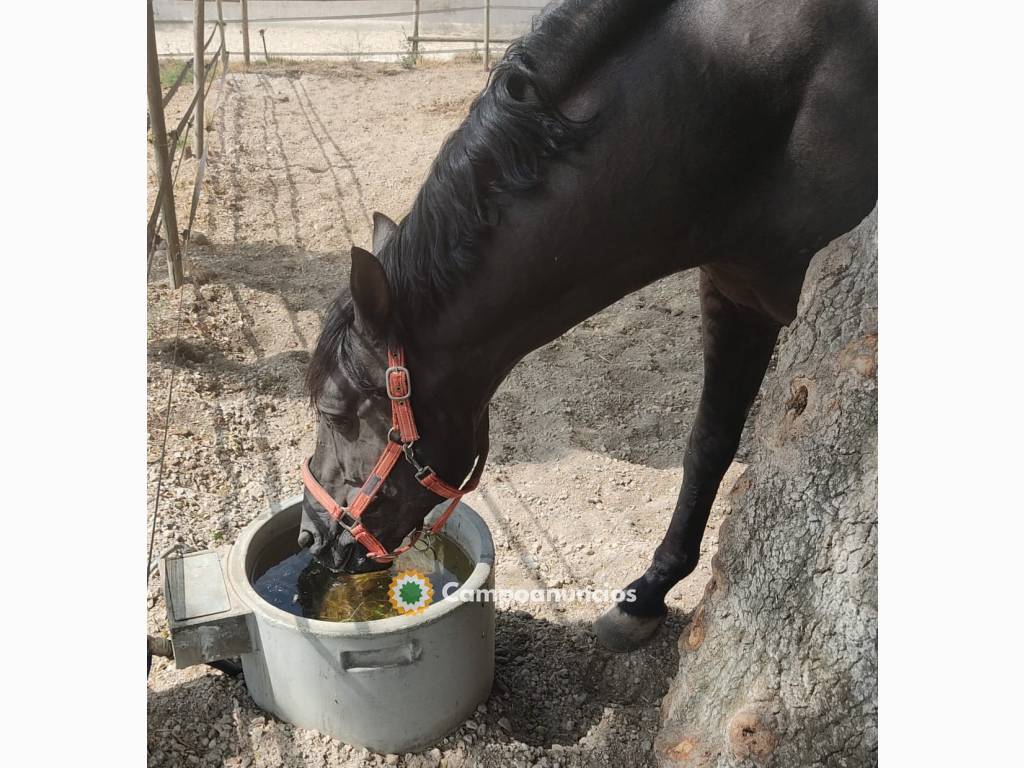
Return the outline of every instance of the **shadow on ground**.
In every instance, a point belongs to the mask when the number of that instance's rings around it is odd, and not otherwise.
[[[498,611],[496,618],[496,678],[490,697],[473,719],[436,745],[444,757],[457,752],[467,765],[503,765],[518,741],[558,756],[566,765],[652,765],[651,745],[657,726],[657,706],[678,663],[675,638],[686,617],[673,611],[650,644],[631,654],[612,654],[599,646],[588,625],[577,622],[556,623],[519,611]],[[359,755],[333,739],[283,723],[256,708],[241,682],[206,667],[199,677],[149,694],[150,756],[158,763],[179,761],[183,764],[248,765],[309,765],[311,756],[330,765],[332,756],[343,762]],[[417,764],[417,758],[400,762]]]

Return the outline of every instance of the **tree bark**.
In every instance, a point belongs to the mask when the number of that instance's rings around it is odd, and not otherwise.
[[[661,766],[775,766],[781,768],[877,766],[877,212],[813,257],[795,321],[779,341],[776,368],[767,376],[755,425],[752,463],[730,491],[730,513],[722,529],[706,592],[680,637],[680,668],[662,704],[662,725],[654,748]]]

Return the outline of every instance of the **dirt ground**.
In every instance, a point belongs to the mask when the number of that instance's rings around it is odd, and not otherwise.
[[[271,501],[300,492],[299,463],[313,449],[314,421],[302,389],[303,374],[327,304],[347,279],[349,245],[368,245],[373,210],[399,217],[410,202],[444,136],[457,125],[485,78],[478,64],[432,65],[410,72],[394,66],[305,65],[229,75],[221,109],[212,119],[209,167],[196,227],[209,242],[190,250],[183,299],[182,338],[155,553],[175,543],[190,551],[227,543]],[[497,547],[497,587],[623,587],[643,571],[667,524],[681,479],[682,453],[699,393],[701,358],[695,275],[672,276],[624,299],[523,360],[491,403],[492,452],[481,487],[466,499],[489,522]],[[181,671],[158,659],[148,680],[149,765],[286,766],[429,765],[649,765],[660,700],[677,665],[677,632],[703,590],[723,513],[721,497],[742,467],[734,464],[713,513],[700,569],[670,595],[670,617],[650,645],[632,654],[614,655],[598,647],[589,625],[605,606],[581,603],[499,605],[497,617],[497,677],[492,694],[477,716],[434,748],[417,755],[379,756],[281,722],[255,708],[242,683],[204,666]],[[173,344],[176,303],[158,255],[149,284],[149,512],[152,508]],[[156,575],[149,583],[148,632],[166,633],[165,606]],[[188,160],[179,177],[178,198],[181,210],[188,199],[196,161]],[[186,106],[187,93],[170,105],[169,122]]]

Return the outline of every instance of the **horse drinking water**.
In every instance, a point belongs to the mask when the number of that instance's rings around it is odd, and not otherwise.
[[[817,250],[861,221],[875,205],[877,190],[877,8],[872,0],[761,2],[730,0],[567,0],[542,12],[530,33],[511,46],[459,128],[446,140],[408,214],[399,224],[375,213],[372,252],[353,247],[350,286],[331,308],[308,371],[311,397],[320,415],[315,452],[305,467],[306,494],[300,542],[333,570],[359,572],[384,567],[439,500],[457,498],[480,478],[488,452],[488,403],[503,379],[524,356],[625,295],[673,272],[699,267],[705,371],[702,392],[684,458],[683,482],[671,523],[646,572],[631,584],[637,600],[614,605],[594,626],[600,641],[616,651],[636,647],[655,631],[665,612],[664,595],[695,568],[709,511],[771,357],[780,328],[793,319],[808,262]]]

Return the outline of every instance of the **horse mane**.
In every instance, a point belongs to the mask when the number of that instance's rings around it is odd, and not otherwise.
[[[648,20],[670,0],[569,0],[549,4],[534,20],[531,31],[511,44],[492,72],[485,88],[474,100],[464,121],[445,141],[405,219],[379,256],[409,322],[421,312],[433,310],[472,270],[479,258],[478,243],[500,222],[501,208],[514,196],[537,188],[542,182],[546,164],[581,147],[596,128],[597,115],[580,122],[566,117],[557,104],[642,21]]]
[[[357,342],[353,333],[355,325],[355,309],[351,298],[343,295],[332,303],[306,372],[306,387],[312,408],[316,409],[324,387],[329,379],[340,370],[343,376],[363,393],[383,397],[387,393],[382,382],[371,380],[358,364],[356,356],[352,354],[352,346]]]
[[[480,258],[478,244],[500,221],[501,209],[512,197],[540,187],[547,163],[582,147],[596,129],[598,114],[580,122],[564,115],[557,105],[618,43],[672,0],[566,0],[551,3],[535,18],[530,32],[511,44],[491,73],[485,89],[475,98],[463,123],[446,139],[410,209],[378,256],[387,273],[400,315],[397,319],[399,336],[423,313],[431,311],[469,275]],[[346,303],[342,294],[331,309],[308,369],[307,386],[314,405],[328,377],[350,356],[344,353],[353,314],[350,299]],[[348,369],[349,378],[363,387],[363,375]]]

